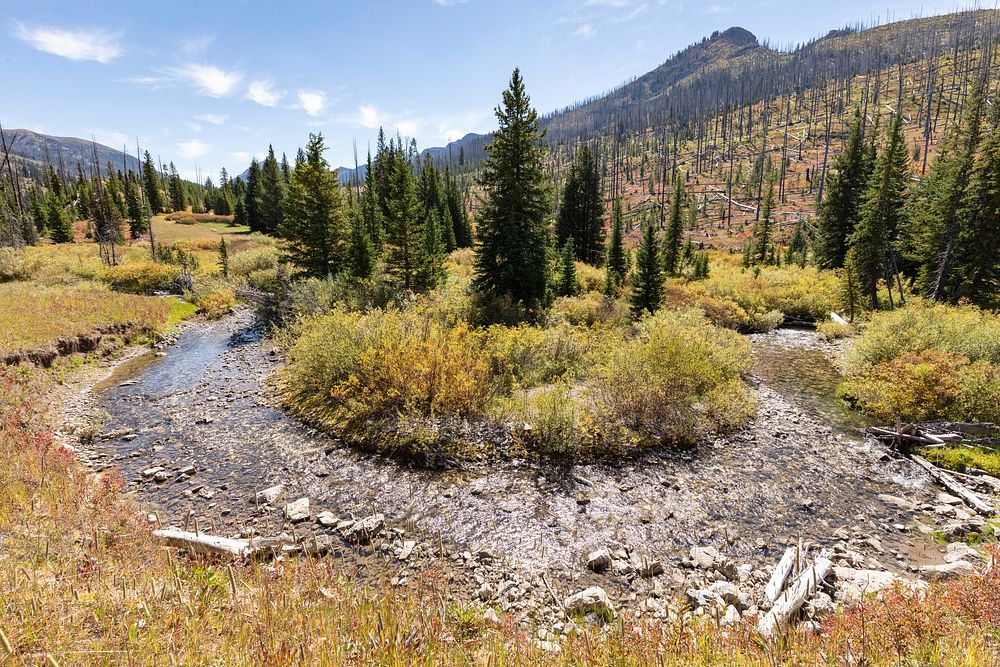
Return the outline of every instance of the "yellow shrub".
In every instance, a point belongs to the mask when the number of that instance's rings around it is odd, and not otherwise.
[[[279,253],[275,248],[267,246],[244,250],[230,255],[229,260],[229,272],[235,276],[245,278],[256,272],[277,269]],[[219,241],[214,241],[216,249]]]
[[[606,275],[603,269],[581,262],[575,262],[575,266],[577,282],[582,292],[600,292],[605,288]]]
[[[700,286],[711,296],[732,300],[752,315],[776,310],[789,319],[816,321],[825,319],[831,311],[839,308],[839,285],[836,273],[809,267],[802,268],[795,266],[771,267],[761,267],[759,272],[723,263],[714,265],[708,278],[700,282]]]
[[[832,340],[847,337],[854,333],[854,327],[849,324],[840,323],[830,320],[818,323],[817,328],[817,333],[823,338],[827,340]]]
[[[623,301],[610,298],[600,292],[590,291],[577,296],[561,297],[555,300],[550,308],[549,317],[554,322],[565,321],[573,325],[581,325],[592,326],[599,323],[603,324],[620,325],[628,321],[630,314],[628,307]]]
[[[230,313],[236,305],[236,299],[232,290],[228,288],[222,288],[210,291],[198,298],[197,305],[200,313],[210,319],[216,319]]]
[[[32,278],[39,268],[39,263],[37,259],[33,260],[27,258],[23,250],[16,248],[0,247],[0,283],[9,281],[28,280]]]
[[[119,265],[105,268],[100,275],[101,279],[115,289],[122,291],[143,294],[147,294],[156,290],[169,289],[180,273],[180,268],[174,265],[144,260],[129,261]]]

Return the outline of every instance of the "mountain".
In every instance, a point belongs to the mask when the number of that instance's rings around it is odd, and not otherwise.
[[[26,175],[31,174],[42,174],[47,162],[68,176],[74,177],[78,163],[89,176],[94,166],[94,153],[96,149],[97,162],[102,172],[109,161],[120,171],[123,167],[130,171],[139,171],[140,163],[136,156],[132,154],[123,155],[121,148],[113,148],[87,140],[71,137],[50,136],[25,129],[5,130],[4,133],[10,153]]]

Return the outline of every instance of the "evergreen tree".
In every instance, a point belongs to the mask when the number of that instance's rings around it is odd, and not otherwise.
[[[432,208],[422,224],[423,244],[420,255],[421,265],[417,275],[417,289],[424,290],[434,289],[443,279],[445,275],[443,264],[445,253],[445,246],[442,236],[442,226],[437,209]]]
[[[146,217],[143,212],[139,189],[139,185],[134,178],[130,177],[125,181],[125,200],[131,238],[135,239],[142,235],[146,230]]]
[[[359,211],[366,228],[366,236],[371,244],[376,255],[381,254],[385,223],[381,205],[379,204],[375,171],[373,165],[371,154],[368,153],[365,180],[358,203]]]
[[[292,172],[287,194],[287,212],[280,228],[281,235],[287,240],[287,252],[291,261],[303,274],[318,277],[324,277],[338,273],[342,268],[348,237],[348,224],[340,187],[323,154],[325,147],[322,134],[310,134],[306,149],[306,161]]]
[[[172,160],[169,164],[169,173],[168,186],[172,211],[182,211],[186,209],[186,199],[182,182],[178,172]]]
[[[224,236],[220,238],[219,249],[218,248],[219,253],[220,265],[224,279],[228,281],[229,273],[229,261],[228,246]]]
[[[654,220],[650,219],[643,225],[642,236],[636,255],[636,261],[632,281],[631,305],[634,315],[641,316],[644,312],[653,313],[659,308],[662,300],[664,283],[663,264],[656,232]]]
[[[817,205],[818,221],[818,233],[816,247],[816,262],[822,268],[832,269],[844,266],[848,247],[848,239],[856,224],[860,207],[874,164],[863,137],[863,119],[859,108],[857,108],[844,150],[836,159],[830,172],[827,176],[823,200]]]
[[[36,228],[37,234],[42,235],[46,233],[47,227],[46,210],[43,204],[43,198],[40,194],[37,187],[33,185],[29,193],[29,209]]]
[[[69,243],[73,242],[73,231],[71,222],[63,209],[62,204],[53,191],[49,195],[46,199],[46,226],[49,232],[49,236],[53,243]]]
[[[290,182],[292,171],[288,162],[286,154],[283,152],[280,168],[281,172],[282,179],[286,185]]]
[[[607,252],[606,275],[606,291],[610,294],[617,293],[623,283],[628,271],[627,258],[624,246],[624,219],[621,199],[616,199],[612,214],[611,234]]]
[[[760,218],[755,225],[750,259],[755,264],[773,264],[774,250],[772,242],[773,226],[772,216],[775,196],[775,184],[773,175],[767,178],[766,188],[761,210]]]
[[[163,199],[161,194],[159,173],[151,159],[150,153],[147,150],[144,154],[144,159],[142,167],[144,189],[147,206],[153,215],[164,212],[164,208]]]
[[[897,114],[891,126],[888,142],[878,160],[862,206],[858,222],[849,239],[849,270],[856,281],[858,291],[868,299],[873,310],[879,308],[878,293],[878,281],[889,276],[896,232],[899,228],[906,199],[908,175],[908,154],[903,137],[901,117]]]
[[[677,275],[682,267],[681,254],[683,243],[683,217],[682,213],[685,196],[684,192],[683,179],[675,178],[675,189],[671,200],[662,253],[665,272],[669,275]]]
[[[602,264],[604,257],[604,247],[603,204],[597,163],[589,148],[585,144],[577,152],[568,174],[563,191],[562,202],[556,222],[556,233],[558,246],[563,247],[567,239],[572,237],[577,259],[596,266]]]
[[[967,201],[978,149],[980,143],[983,100],[981,92],[975,91],[965,105],[964,118],[949,134],[932,165],[928,176],[916,191],[911,211],[911,229],[907,230],[912,240],[910,247],[919,266],[916,283],[917,290],[935,300],[953,300],[963,279],[955,270],[955,248],[969,211],[963,210],[963,203]]]
[[[385,221],[385,272],[397,286],[407,290],[419,289],[419,273],[424,266],[423,250],[426,242],[420,224],[420,203],[417,195],[415,181],[410,164],[402,151],[392,154],[390,187],[387,198],[389,213]]]
[[[351,231],[347,253],[347,271],[351,277],[361,280],[367,280],[373,275],[375,264],[375,249],[368,233],[368,226],[364,218],[363,212],[360,206],[356,205],[351,207],[350,213]]]
[[[247,210],[245,202],[245,199],[238,199],[235,204],[234,211],[233,225],[238,226],[245,226],[247,223]]]
[[[556,283],[556,294],[559,296],[572,296],[578,293],[578,289],[577,278],[575,265],[576,257],[574,246],[574,241],[572,236],[568,236],[565,241],[559,254],[558,279]]]
[[[441,238],[446,252],[452,252],[455,248],[454,230],[451,223],[451,219],[441,181],[430,153],[425,155],[420,173],[420,180],[419,193],[422,204],[424,224],[430,224],[430,219],[432,215],[436,216]],[[446,218],[448,224],[444,225]]]
[[[549,194],[543,161],[544,149],[540,143],[542,136],[536,111],[530,105],[519,69],[514,69],[508,89],[503,92],[503,105],[495,110],[499,126],[487,150],[488,155],[482,166],[479,183],[484,192],[478,222],[474,290],[479,294],[493,298],[506,297],[530,310],[544,307],[547,297],[548,259],[549,240],[546,219],[549,209]]]
[[[953,278],[948,297],[952,302],[965,298],[982,307],[997,308],[1000,304],[1000,104],[994,103],[990,126],[979,158],[972,173],[970,186],[959,217],[964,223],[956,236],[953,264]]]
[[[473,243],[472,230],[457,181],[450,171],[450,167],[446,166],[445,170],[446,202],[452,224],[456,248],[462,248],[471,247]]]
[[[260,194],[258,207],[260,215],[262,232],[269,234],[277,234],[281,228],[284,214],[283,202],[285,194],[285,184],[272,146],[269,146],[268,154],[263,163],[260,176],[259,189]]]
[[[805,267],[808,248],[807,241],[802,222],[798,222],[785,254],[785,264],[795,264],[801,267]]]
[[[246,223],[252,232],[262,232],[264,229],[260,211],[260,166],[255,156],[251,161],[247,174],[246,193],[244,198],[246,211]]]

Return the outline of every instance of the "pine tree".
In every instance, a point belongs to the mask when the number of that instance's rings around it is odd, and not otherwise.
[[[750,260],[755,264],[764,264],[775,263],[772,259],[774,252],[772,241],[772,234],[773,222],[771,218],[773,210],[775,195],[775,184],[773,175],[767,177],[766,188],[761,210],[760,218],[755,225]]]
[[[445,167],[445,193],[449,215],[452,225],[456,248],[462,248],[471,247],[473,243],[472,233],[468,215],[466,211],[457,181],[450,171],[450,166]]]
[[[805,267],[808,248],[807,241],[802,222],[798,222],[785,254],[785,264],[796,264],[801,267]]]
[[[416,288],[422,290],[428,290],[436,288],[444,278],[445,274],[443,263],[445,252],[445,246],[442,236],[442,224],[437,210],[433,207],[422,223],[423,243],[420,256],[421,265],[417,275]]]
[[[578,288],[576,270],[575,264],[576,256],[573,237],[569,235],[566,239],[559,254],[558,277],[556,284],[556,294],[559,296],[572,296],[578,293]]]
[[[283,202],[285,194],[285,182],[283,178],[272,146],[269,146],[268,154],[263,163],[260,176],[259,189],[260,194],[258,207],[260,214],[262,232],[269,234],[275,234],[279,232],[283,221],[284,213]]]
[[[359,280],[367,280],[373,275],[375,264],[375,249],[368,233],[368,226],[364,218],[363,212],[359,205],[351,206],[350,214],[351,230],[347,253],[347,270],[350,276]]]
[[[910,247],[919,266],[916,283],[917,290],[935,300],[951,300],[957,291],[961,277],[956,274],[954,261],[955,247],[965,220],[963,205],[968,196],[977,152],[980,143],[983,100],[981,92],[975,91],[965,105],[964,119],[951,132],[933,163],[928,177],[922,182],[915,195],[911,211]]]
[[[223,279],[228,280],[229,274],[229,262],[228,245],[224,236],[220,238],[219,249],[220,266],[222,271]]]
[[[859,220],[849,239],[849,270],[857,282],[859,292],[867,297],[873,310],[878,309],[878,281],[889,276],[895,236],[900,224],[906,199],[908,175],[908,154],[903,137],[901,117],[897,114],[891,126],[888,142],[878,160],[861,209]]]
[[[263,232],[264,230],[260,209],[260,166],[255,156],[251,161],[247,174],[246,193],[244,198],[246,210],[246,223],[252,232]]]
[[[562,202],[556,222],[556,234],[558,247],[563,247],[567,239],[573,238],[577,260],[597,266],[604,261],[604,247],[603,204],[597,163],[589,148],[585,144],[577,152],[568,174],[563,191]]]
[[[292,172],[287,193],[287,213],[279,230],[287,242],[287,251],[292,263],[298,267],[303,274],[318,277],[325,277],[336,274],[342,269],[349,231],[340,187],[323,154],[325,147],[322,134],[310,134],[306,149],[306,161]]]
[[[31,216],[34,222],[37,234],[44,235],[47,229],[47,223],[45,206],[43,204],[43,198],[40,194],[37,187],[33,185],[29,193],[29,208]]]
[[[151,158],[150,153],[146,150],[142,167],[146,203],[151,213],[154,215],[164,212],[164,207],[160,186],[160,180],[158,171]]]
[[[63,208],[61,201],[56,197],[54,193],[50,193],[46,200],[46,227],[48,228],[50,237],[53,243],[70,243],[74,241],[72,225]]]
[[[173,211],[181,211],[186,209],[186,200],[182,182],[178,172],[173,162],[169,162],[169,167],[168,188],[170,197],[171,207]]]
[[[385,222],[378,199],[376,175],[370,152],[367,158],[367,164],[364,184],[361,192],[359,204],[359,211],[366,227],[366,235],[372,245],[376,255],[381,254],[383,241]]]
[[[832,269],[844,266],[848,247],[847,241],[857,222],[858,214],[874,165],[863,137],[863,119],[859,108],[857,108],[844,150],[837,158],[826,178],[823,200],[818,203],[818,233],[816,247],[816,262],[822,268]]]
[[[994,103],[989,132],[971,177],[971,183],[959,216],[964,222],[956,237],[953,263],[954,271],[949,297],[953,302],[964,298],[982,307],[996,308],[1000,303],[1000,104]]]
[[[415,181],[410,164],[402,152],[393,153],[387,201],[389,212],[385,221],[385,272],[397,286],[407,290],[418,289],[419,273],[424,264],[422,253],[425,241],[420,224],[420,204],[417,196]]]
[[[654,313],[661,305],[664,282],[663,265],[654,220],[650,219],[643,225],[642,236],[636,255],[636,261],[632,281],[631,306],[634,314],[639,317],[644,313]]]
[[[130,177],[125,181],[125,200],[131,238],[135,239],[146,232],[146,217],[143,211],[139,189],[139,185],[134,178]]]
[[[549,195],[543,159],[544,149],[540,143],[542,136],[536,111],[530,105],[519,69],[514,69],[508,88],[503,94],[503,104],[495,110],[500,125],[487,149],[488,156],[482,166],[479,182],[484,191],[478,221],[474,289],[477,293],[491,298],[506,297],[531,311],[544,307],[547,298],[548,256],[549,241],[546,220],[549,209]]]
[[[624,244],[624,218],[621,200],[616,198],[612,213],[611,235],[607,252],[606,275],[606,291],[609,295],[616,293],[621,287],[628,272],[628,264]]]
[[[669,275],[677,275],[682,267],[681,254],[683,244],[683,217],[682,213],[685,197],[683,179],[676,177],[674,191],[670,206],[662,252],[665,272]]]
[[[233,211],[233,225],[238,226],[247,226],[247,211],[245,199],[241,198],[242,199],[237,199]]]

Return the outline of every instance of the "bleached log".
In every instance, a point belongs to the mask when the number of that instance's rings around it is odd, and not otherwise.
[[[799,574],[786,591],[776,600],[774,605],[768,613],[761,618],[758,624],[758,630],[763,637],[772,637],[776,631],[787,627],[795,614],[810,597],[815,594],[819,586],[828,575],[832,565],[831,561],[824,557],[819,557],[812,565]]]
[[[795,562],[797,549],[793,546],[787,548],[775,568],[765,588],[764,593],[765,599],[772,604],[778,599],[791,572]]]
[[[162,529],[153,532],[154,537],[162,539],[170,546],[182,548],[195,553],[230,556],[240,558],[248,557],[252,551],[248,540],[222,537],[171,529]]]
[[[959,482],[955,477],[944,471],[939,469],[922,457],[914,454],[910,458],[925,470],[952,494],[960,498],[969,506],[981,514],[991,517],[995,512],[995,508],[975,494]]]
[[[848,322],[844,318],[834,311],[830,311],[830,319],[836,324],[843,326],[848,326]]]

